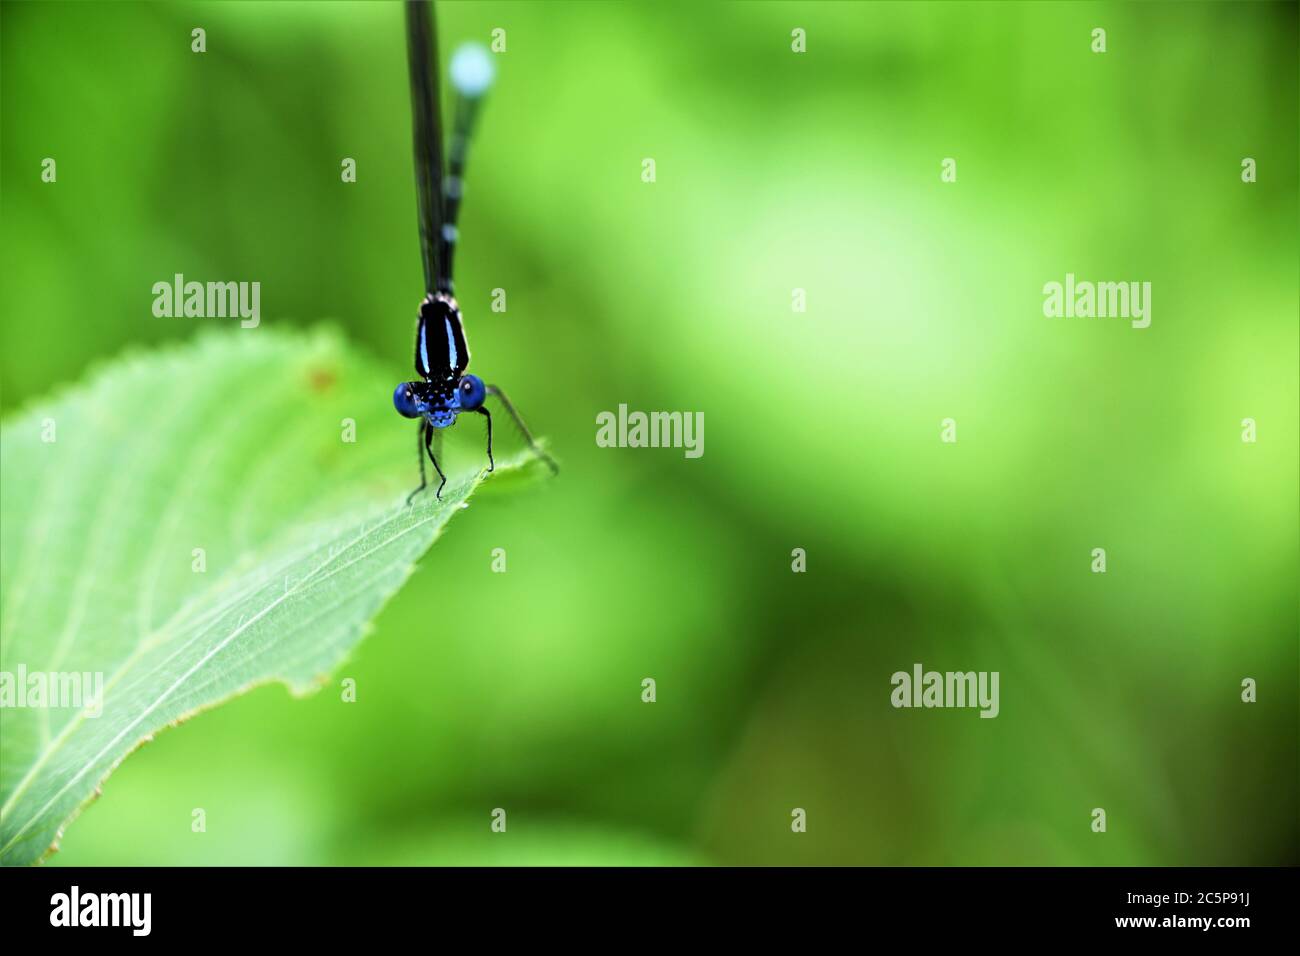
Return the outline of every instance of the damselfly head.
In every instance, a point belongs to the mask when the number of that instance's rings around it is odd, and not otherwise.
[[[483,95],[491,85],[495,70],[491,56],[486,48],[477,43],[466,43],[458,47],[451,59],[449,71],[452,82],[457,92],[468,99],[475,99]]]

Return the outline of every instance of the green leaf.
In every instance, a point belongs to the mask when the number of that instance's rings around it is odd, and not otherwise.
[[[208,336],[171,351],[131,356],[105,367],[88,385],[72,388],[6,422],[0,434],[0,674],[5,683],[0,740],[0,864],[38,862],[111,771],[153,733],[261,683],[281,680],[296,694],[318,687],[359,641],[369,621],[404,582],[453,513],[462,508],[482,477],[477,459],[450,473],[440,502],[430,488],[408,507],[404,500],[417,481],[415,426],[395,419],[389,397],[395,383],[329,333],[290,335],[263,330]],[[41,676],[54,672],[93,698],[34,700]],[[523,467],[523,458],[498,460],[497,473]]]

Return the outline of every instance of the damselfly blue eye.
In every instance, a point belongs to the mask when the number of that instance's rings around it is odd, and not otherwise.
[[[393,403],[398,413],[407,418],[417,418],[420,413],[412,387],[412,383],[401,383],[395,390],[393,396]]]
[[[474,375],[468,374],[462,377],[458,386],[460,408],[467,410],[474,410],[482,406],[486,396],[486,388],[481,379]]]

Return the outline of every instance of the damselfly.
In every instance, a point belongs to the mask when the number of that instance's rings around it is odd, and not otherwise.
[[[540,448],[503,390],[465,372],[470,360],[459,307],[453,293],[452,266],[469,140],[483,96],[495,73],[490,55],[481,45],[463,45],[453,56],[449,71],[456,95],[454,125],[445,177],[439,108],[438,64],[436,32],[429,0],[412,0],[405,5],[411,87],[416,188],[426,295],[419,306],[415,350],[415,369],[421,380],[399,384],[392,397],[396,410],[406,418],[419,418],[418,449],[421,485],[408,496],[408,502],[428,485],[424,461],[426,454],[441,480],[436,493],[438,497],[447,480],[439,464],[442,430],[454,424],[461,412],[482,414],[486,422],[488,471],[494,471],[491,415],[485,403],[489,395],[499,400],[535,453],[557,472],[555,461]]]

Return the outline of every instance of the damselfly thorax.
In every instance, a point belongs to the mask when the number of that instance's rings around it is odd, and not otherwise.
[[[459,378],[469,364],[469,352],[464,333],[461,313],[455,298],[443,293],[436,293],[426,297],[420,306],[417,324],[415,366],[418,375],[431,382],[453,382]]]

